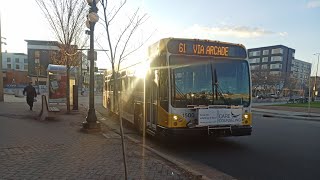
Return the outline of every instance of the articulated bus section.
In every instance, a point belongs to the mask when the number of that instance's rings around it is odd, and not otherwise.
[[[166,38],[159,41],[149,47],[148,61],[141,62],[123,69],[112,76],[112,72],[105,72],[105,82],[103,96],[103,106],[114,113],[119,114],[128,121],[135,125],[136,129],[141,132],[145,130],[152,135],[184,135],[237,136],[251,135],[252,127],[251,100],[251,83],[249,65],[247,59],[246,48],[242,45],[215,41],[188,39]]]

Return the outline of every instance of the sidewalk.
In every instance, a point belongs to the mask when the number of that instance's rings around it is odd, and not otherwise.
[[[275,117],[291,119],[299,120],[318,121],[320,122],[320,108],[309,108],[311,109],[300,107],[295,107],[275,106],[271,106],[271,104],[264,104],[254,103],[252,109],[253,113],[259,113],[264,115],[262,116],[271,117]]]
[[[40,110],[40,102],[35,103],[34,111],[29,111],[24,98],[16,99],[6,96],[4,102],[0,102],[0,179],[124,179],[124,170],[120,135],[116,133],[106,126],[102,125],[102,133],[92,134],[86,134],[80,131],[87,112],[83,106],[79,105],[79,112],[73,112],[70,114],[66,114],[65,107],[61,107],[62,111],[59,113],[54,121],[41,121],[37,120],[37,116]],[[126,140],[127,160],[128,175],[129,179],[200,179],[202,177],[187,171],[146,149],[139,144],[132,141]]]

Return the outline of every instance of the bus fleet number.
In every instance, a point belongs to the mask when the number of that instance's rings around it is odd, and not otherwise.
[[[185,118],[194,118],[195,116],[195,114],[193,113],[184,113],[181,115]]]

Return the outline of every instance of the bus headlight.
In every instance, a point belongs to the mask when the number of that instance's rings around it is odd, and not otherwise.
[[[244,115],[243,113],[242,125],[251,125],[251,114],[249,113],[245,113]]]
[[[178,120],[178,116],[174,115],[173,118],[176,122]]]

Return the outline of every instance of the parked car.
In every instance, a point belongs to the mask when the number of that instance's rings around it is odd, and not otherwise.
[[[276,99],[278,99],[280,97],[276,94],[268,94],[268,97]]]
[[[257,95],[256,98],[259,99],[265,99],[267,97],[265,95],[261,94],[259,95]]]
[[[275,94],[259,94],[261,95],[257,95],[256,98],[261,99],[271,98],[278,99],[279,97],[279,95]]]

